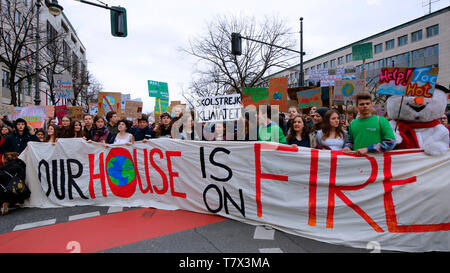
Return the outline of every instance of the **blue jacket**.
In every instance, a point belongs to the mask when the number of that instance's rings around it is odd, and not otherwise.
[[[144,139],[146,139],[155,138],[156,134],[156,133],[153,129],[148,126],[143,129],[141,129],[137,126],[130,129],[130,133],[135,137],[135,141],[140,141]]]

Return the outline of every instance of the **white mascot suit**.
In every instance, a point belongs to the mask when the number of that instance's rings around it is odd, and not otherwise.
[[[432,98],[414,97],[409,97],[405,96],[402,103],[400,113],[399,112],[402,96],[395,95],[391,96],[387,99],[387,113],[392,120],[390,122],[392,129],[395,130],[396,144],[395,149],[410,149],[417,148],[424,149],[425,154],[434,155],[440,155],[445,153],[449,148],[449,132],[447,128],[440,123],[440,118],[444,115],[447,103],[447,99],[448,89],[440,85],[436,85]]]

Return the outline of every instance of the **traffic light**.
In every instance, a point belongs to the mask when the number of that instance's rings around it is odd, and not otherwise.
[[[232,47],[231,51],[233,55],[241,55],[242,53],[242,38],[240,34],[238,33],[232,33],[231,35],[231,39]]]
[[[113,36],[118,37],[126,37],[127,35],[127,24],[126,9],[122,7],[118,7],[112,6],[110,10],[111,26],[111,32]]]

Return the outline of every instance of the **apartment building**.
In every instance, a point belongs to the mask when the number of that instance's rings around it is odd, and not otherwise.
[[[305,61],[303,66],[305,78],[305,85],[311,84],[317,84],[318,79],[312,78],[314,70],[319,70],[343,67],[352,67],[356,68],[356,78],[362,78],[362,61],[353,61],[352,56],[352,47],[359,44],[369,43],[373,43],[373,58],[366,60],[366,85],[369,86],[377,82],[381,67],[391,66],[404,67],[411,67],[430,66],[439,68],[438,83],[444,86],[449,86],[450,82],[450,6],[437,11],[371,36]],[[273,77],[288,77],[289,87],[296,87],[298,83],[299,73],[299,64],[275,73],[267,77],[266,79]]]
[[[66,15],[62,12],[59,16],[53,16],[49,11],[45,3],[47,1],[41,1],[41,6],[39,10],[39,29],[40,56],[39,64],[41,68],[40,76],[41,80],[39,84],[40,105],[52,105],[49,94],[49,84],[47,79],[49,74],[51,75],[54,70],[58,73],[64,73],[76,79],[80,79],[87,72],[86,49]],[[23,56],[19,64],[16,74],[17,81],[21,80],[15,87],[18,105],[23,106],[30,104],[35,105],[35,77],[27,77],[28,74],[34,73],[36,65],[35,54],[31,53],[35,51],[36,46],[35,42],[36,40],[37,22],[36,15],[37,11],[36,0],[1,0],[0,10],[2,29],[9,29],[10,31],[2,31],[2,38],[0,44],[0,54],[9,54],[8,48],[4,43],[9,43],[11,47],[17,44],[19,39],[24,37],[18,35],[19,31],[11,31],[12,27],[18,29],[28,26],[26,25],[31,22],[31,28],[24,39]],[[0,103],[7,105],[11,104],[11,91],[8,79],[11,72],[7,65],[0,61],[1,76],[0,97],[1,95]],[[57,68],[52,68],[48,64],[51,57],[60,55]],[[65,104],[66,100],[61,100],[56,104]]]

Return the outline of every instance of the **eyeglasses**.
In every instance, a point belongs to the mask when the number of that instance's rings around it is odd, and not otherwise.
[[[443,117],[441,118],[439,119],[441,120],[447,120],[447,117]]]

